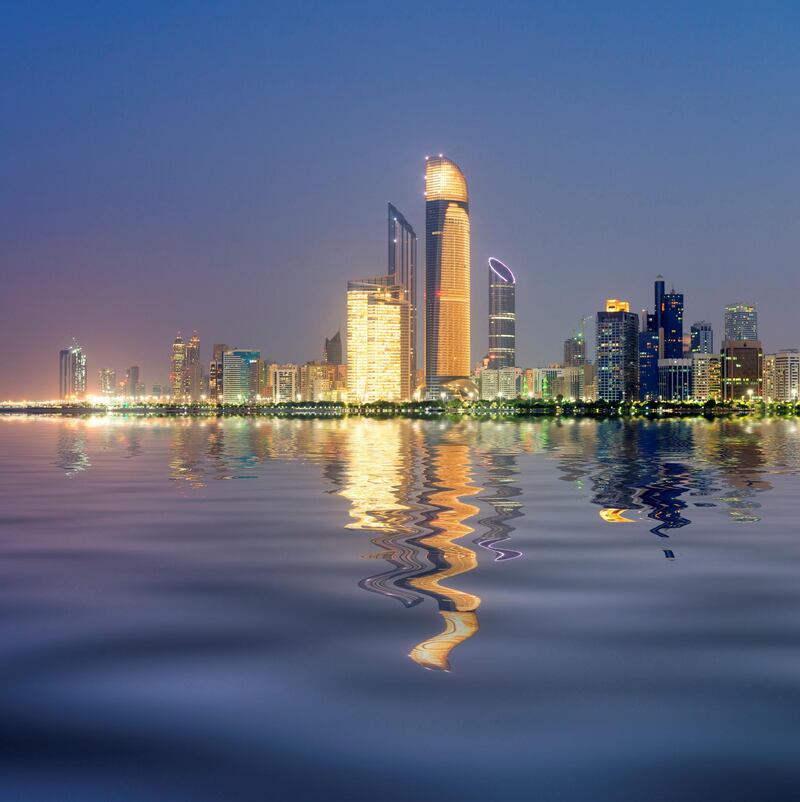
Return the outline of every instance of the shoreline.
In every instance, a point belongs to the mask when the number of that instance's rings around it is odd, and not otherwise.
[[[0,404],[0,416],[27,416],[87,417],[100,416],[225,418],[230,417],[271,417],[301,419],[338,419],[352,417],[428,419],[450,418],[527,419],[538,418],[651,419],[701,417],[708,419],[755,416],[765,418],[786,418],[800,415],[800,405],[787,403],[703,404],[688,402],[665,403],[645,402],[616,405],[599,402],[570,402],[518,401],[511,402],[459,403],[416,402],[405,404],[380,403],[365,405],[347,405],[339,403],[310,402],[240,405],[184,404],[137,404],[114,406],[87,404],[61,404],[40,403]]]

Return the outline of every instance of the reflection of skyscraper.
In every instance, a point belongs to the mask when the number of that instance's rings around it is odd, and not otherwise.
[[[411,395],[410,350],[410,310],[404,287],[394,284],[394,279],[388,275],[348,282],[347,297],[347,376],[348,400],[357,403],[368,403],[378,401],[401,401],[409,399]]]
[[[752,304],[736,303],[725,306],[724,319],[724,340],[758,340],[757,311],[756,306]]]
[[[390,203],[388,207],[388,275],[393,278],[393,283],[403,286],[406,290],[406,295],[410,309],[410,366],[412,386],[416,380],[417,361],[417,238],[414,230],[402,214]]]
[[[440,157],[426,160],[426,269],[425,364],[427,391],[428,397],[436,397],[445,385],[452,380],[467,379],[470,373],[470,227],[468,190],[466,179],[457,165],[448,159]]]
[[[473,550],[457,542],[474,530],[464,522],[474,516],[480,508],[461,500],[465,496],[477,495],[482,489],[471,484],[470,450],[468,445],[456,442],[445,442],[431,448],[429,463],[431,493],[427,494],[427,503],[433,507],[428,524],[433,533],[415,540],[427,550],[435,568],[408,580],[409,584],[416,589],[437,599],[445,626],[441,633],[417,645],[410,653],[412,660],[427,668],[449,670],[449,655],[454,648],[477,632],[479,627],[476,611],[481,599],[473,594],[446,586],[442,583],[477,567],[477,556]]]
[[[59,398],[66,400],[76,400],[83,399],[86,394],[86,354],[82,347],[73,339],[71,346],[60,351],[59,358]]]
[[[344,446],[345,466],[340,482],[342,486],[340,493],[352,503],[349,512],[352,520],[346,528],[375,532],[372,543],[380,549],[380,554],[367,556],[380,557],[391,565],[390,569],[364,579],[359,584],[363,589],[399,600],[406,608],[418,604],[424,597],[402,584],[401,580],[422,571],[427,566],[419,558],[420,547],[413,545],[408,539],[421,531],[414,523],[416,511],[410,497],[412,473],[410,431],[410,421],[350,420],[344,433],[346,438]]]
[[[342,344],[340,331],[338,331],[330,338],[325,338],[324,352],[323,356],[325,364],[338,365],[343,364],[342,349]]]
[[[509,367],[514,367],[516,363],[515,334],[515,277],[512,271],[498,259],[490,258],[488,262],[489,292],[489,348],[488,352],[490,369]]]

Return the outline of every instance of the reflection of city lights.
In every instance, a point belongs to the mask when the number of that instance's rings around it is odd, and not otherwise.
[[[623,515],[627,510],[623,508],[607,508],[599,511],[599,516],[605,521],[609,523],[620,523],[635,522],[633,519],[627,518]]]

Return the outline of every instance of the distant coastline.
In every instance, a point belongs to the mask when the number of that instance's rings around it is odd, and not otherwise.
[[[52,415],[68,417],[82,417],[99,415],[149,417],[243,417],[326,418],[363,417],[380,418],[436,418],[447,417],[496,418],[665,418],[692,417],[721,418],[754,415],[762,417],[783,417],[800,415],[800,404],[755,401],[747,402],[658,402],[654,401],[613,404],[601,401],[580,402],[515,399],[506,401],[478,402],[426,402],[354,404],[315,402],[231,404],[188,403],[184,404],[158,403],[106,405],[91,403],[22,402],[0,404],[0,415]]]

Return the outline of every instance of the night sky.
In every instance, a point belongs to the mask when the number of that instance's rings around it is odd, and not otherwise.
[[[87,348],[91,391],[99,368],[140,365],[145,384],[166,382],[171,341],[177,330],[200,333],[205,362],[214,341],[261,349],[265,358],[297,362],[320,358],[324,337],[345,326],[345,281],[386,271],[386,202],[392,200],[416,228],[424,257],[423,156],[441,151],[460,165],[469,180],[473,240],[473,363],[486,352],[486,258],[497,255],[517,274],[518,365],[534,366],[561,359],[561,344],[583,316],[597,312],[606,296],[629,298],[635,310],[652,303],[652,281],[657,272],[686,294],[686,323],[708,318],[720,343],[723,304],[740,300],[758,303],[761,337],[768,351],[800,345],[798,257],[800,238],[800,9],[799,3],[704,4],[544,3],[91,3],[66,3],[4,3],[0,12],[0,271],[0,398],[56,395],[58,350],[75,337]]]

